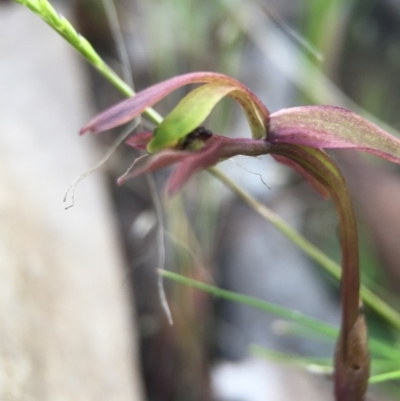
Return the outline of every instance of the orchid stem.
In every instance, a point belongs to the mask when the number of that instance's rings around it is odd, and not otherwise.
[[[215,167],[207,169],[210,173],[223,183],[234,193],[252,208],[256,212],[265,219],[271,223],[297,246],[335,278],[340,281],[341,275],[341,266],[334,261],[321,251],[314,245],[292,228],[280,217],[270,209],[263,204],[259,202],[243,189],[234,182],[219,169]],[[367,305],[398,329],[400,329],[400,315],[384,301],[374,294],[367,288],[361,284],[360,293],[361,297],[365,303]]]

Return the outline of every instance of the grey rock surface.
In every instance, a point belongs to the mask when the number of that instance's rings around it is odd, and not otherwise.
[[[134,363],[136,354],[133,315],[126,287],[123,283],[123,266],[110,201],[101,174],[97,173],[83,183],[77,190],[75,207],[66,211],[62,202],[65,191],[76,176],[88,169],[99,156],[90,138],[78,138],[78,129],[90,116],[89,103],[77,55],[63,40],[35,15],[21,5],[0,6],[0,299],[0,400],[58,401],[81,400],[134,401],[142,398],[138,370]]]

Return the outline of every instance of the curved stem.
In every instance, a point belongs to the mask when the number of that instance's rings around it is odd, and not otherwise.
[[[279,216],[263,204],[258,201],[242,188],[233,181],[218,168],[214,167],[207,170],[253,209],[257,213],[272,224],[290,240],[294,244],[307,254],[311,258],[327,271],[330,275],[339,280],[341,277],[341,267],[309,241],[292,228]],[[361,297],[366,304],[377,313],[398,329],[400,329],[400,314],[394,309],[365,286],[361,284],[360,293]]]

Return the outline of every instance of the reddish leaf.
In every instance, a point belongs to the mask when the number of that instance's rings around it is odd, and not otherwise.
[[[232,78],[222,74],[207,72],[197,72],[174,77],[162,82],[148,88],[140,92],[134,96],[115,105],[93,118],[86,126],[81,129],[80,134],[83,134],[87,132],[98,133],[126,123],[141,114],[145,109],[154,105],[175,90],[186,85],[196,83],[212,83],[224,85],[231,85],[238,89],[231,95],[235,100],[239,102],[246,112],[247,117],[251,114],[252,118],[258,119],[258,124],[262,124],[266,128],[268,124],[269,112],[266,108],[254,93],[241,83]],[[256,125],[256,120],[250,125]]]
[[[343,108],[328,106],[306,106],[284,109],[272,114],[270,118],[270,127],[267,139],[272,143],[288,143],[308,146],[315,148],[354,148],[369,152],[393,162],[400,163],[400,140],[361,117]]]

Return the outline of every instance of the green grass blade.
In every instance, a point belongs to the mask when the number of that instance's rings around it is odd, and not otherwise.
[[[104,61],[98,54],[87,40],[83,36],[79,34],[68,20],[56,11],[52,5],[46,0],[13,0],[27,7],[41,18],[52,28],[58,33],[93,66],[113,85],[123,94],[128,97],[132,97],[135,93]],[[153,109],[147,109],[145,113],[150,120],[157,124],[162,121],[162,117]]]
[[[369,382],[371,384],[375,384],[385,382],[385,381],[398,380],[400,379],[400,370],[396,370],[398,371],[394,371],[382,374],[376,375],[370,377]]]
[[[264,348],[254,344],[250,346],[250,350],[251,354],[273,362],[275,362],[301,368],[306,370],[312,373],[317,373],[327,375],[333,374],[332,358],[320,358],[304,357],[299,355],[295,355],[276,351]]]
[[[338,331],[336,328],[330,325],[319,321],[311,317],[305,315],[297,311],[293,311],[259,299],[249,296],[222,289],[208,284],[203,283],[169,271],[160,271],[160,274],[169,279],[192,287],[211,294],[220,298],[240,303],[281,317],[301,324],[312,330],[330,337],[336,338]]]
[[[250,346],[250,352],[254,355],[276,363],[285,364],[294,367],[303,369],[311,373],[317,374],[328,375],[333,373],[332,358],[314,358],[280,352],[264,348],[254,344]],[[388,372],[371,376],[369,380],[369,384],[376,384],[388,381],[400,379],[400,370],[396,370],[394,371]],[[394,361],[381,361],[379,361],[383,365]]]
[[[215,286],[191,279],[181,275],[168,271],[160,271],[161,275],[176,282],[178,282],[211,294],[217,297],[239,303],[276,315],[305,327],[315,333],[335,339],[337,338],[338,332],[337,328],[333,326],[296,311],[291,310],[253,297],[222,289]],[[371,351],[375,354],[390,359],[400,359],[400,350],[376,339],[370,339],[369,343]]]

